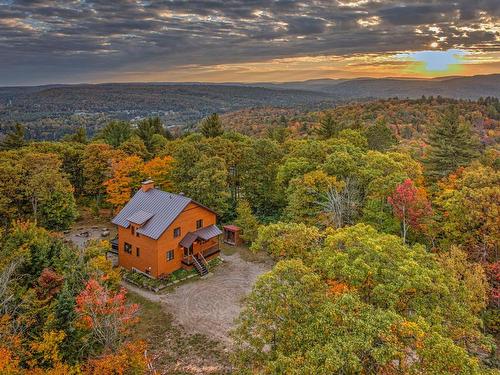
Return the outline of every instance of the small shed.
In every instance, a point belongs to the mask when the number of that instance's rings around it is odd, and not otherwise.
[[[233,225],[225,225],[227,226],[223,226],[223,242],[232,246],[239,246],[242,242],[240,235],[241,228],[237,226]]]

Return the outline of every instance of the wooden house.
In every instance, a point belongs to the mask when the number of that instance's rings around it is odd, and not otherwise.
[[[206,274],[208,270],[207,260],[218,256],[220,252],[219,243],[219,236],[222,232],[216,225],[216,213],[208,208],[183,195],[169,193],[155,188],[153,181],[145,181],[140,189],[113,219],[112,223],[118,226],[118,265],[130,270],[134,269],[148,274],[154,277],[161,277],[182,268],[187,269],[196,268],[200,274]]]

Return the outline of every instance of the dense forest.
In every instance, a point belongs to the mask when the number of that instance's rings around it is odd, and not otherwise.
[[[70,227],[83,209],[90,208],[95,216],[107,215],[124,205],[146,177],[154,180],[162,189],[184,194],[217,211],[221,223],[235,223],[243,229],[243,238],[253,252],[266,252],[276,261],[272,270],[258,278],[233,329],[232,371],[244,374],[498,374],[498,336],[500,332],[500,215],[499,100],[487,97],[474,102],[437,98],[424,98],[413,100],[386,100],[342,105],[330,110],[311,111],[270,108],[207,116],[194,128],[179,135],[170,133],[158,116],[145,119],[135,125],[123,120],[108,121],[90,138],[83,127],[60,141],[28,141],[24,125],[11,126],[0,144],[0,208],[2,231],[0,242],[0,372],[9,374],[118,373],[130,374],[147,373],[151,358],[146,354],[151,342],[134,340],[129,332],[138,322],[138,305],[129,303],[120,283],[121,273],[104,257],[109,244],[97,241],[82,250],[62,240],[61,232]]]

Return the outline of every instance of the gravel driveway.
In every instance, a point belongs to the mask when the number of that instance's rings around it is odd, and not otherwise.
[[[248,250],[240,248],[231,255],[220,254],[225,261],[204,278],[186,282],[163,294],[155,294],[127,285],[128,288],[155,302],[161,302],[168,312],[172,314],[175,321],[188,332],[194,334],[198,333],[230,344],[229,332],[233,327],[233,322],[241,310],[241,299],[250,292],[255,281],[259,275],[268,271],[272,268],[272,262],[265,254],[253,255]]]

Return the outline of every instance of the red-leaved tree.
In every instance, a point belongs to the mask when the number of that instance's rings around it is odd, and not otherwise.
[[[425,190],[417,188],[411,179],[406,179],[402,184],[398,185],[392,195],[387,198],[388,202],[392,206],[394,215],[401,221],[401,227],[403,243],[406,243],[407,234],[409,229],[420,230],[425,219],[429,217],[432,213],[431,205],[426,196]]]
[[[94,279],[90,279],[87,283],[85,289],[76,297],[76,310],[80,315],[80,324],[89,330],[93,341],[98,344],[102,345],[103,349],[116,350],[122,342],[125,333],[130,325],[136,322],[136,315],[138,308],[138,304],[126,304],[126,291],[123,287],[118,293],[109,290]]]

